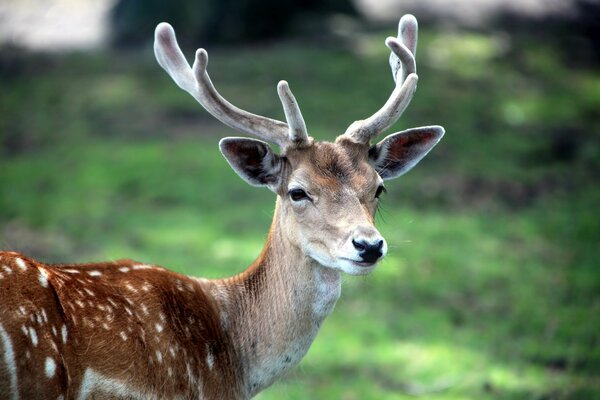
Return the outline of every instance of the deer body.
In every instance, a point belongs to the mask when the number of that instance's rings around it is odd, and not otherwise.
[[[340,273],[323,267],[280,239],[277,226],[281,222],[276,213],[268,241],[260,257],[242,274],[221,281],[190,277],[131,260],[79,265],[46,265],[14,252],[0,252],[0,292],[10,300],[0,305],[0,350],[6,355],[0,363],[0,393],[23,399],[81,399],[90,398],[177,399],[230,399],[249,398],[272,383],[277,377],[298,363],[308,350],[323,320],[332,310],[340,294],[341,282]]]
[[[412,96],[417,80],[414,54],[416,47],[416,19],[406,15],[400,22],[399,37],[385,41],[392,51],[390,62],[396,86],[388,102],[370,118],[354,123],[333,142],[317,142],[309,137],[297,103],[286,82],[280,82],[278,89],[288,124],[237,109],[218,94],[206,72],[208,60],[205,50],[199,49],[191,69],[177,45],[172,27],[161,23],[156,29],[155,50],[157,60],[181,88],[189,92],[213,115],[229,126],[280,145],[282,151],[277,155],[266,142],[245,138],[224,138],[219,148],[235,172],[252,185],[267,187],[278,195],[273,220],[263,252],[245,272],[229,278],[212,280],[190,277],[130,260],[80,265],[45,265],[15,252],[0,252],[0,399],[249,399],[268,385],[299,362],[308,350],[326,316],[332,312],[341,290],[341,271],[355,276],[371,272],[388,251],[386,242],[374,226],[373,218],[385,180],[395,178],[412,168],[442,137],[444,130],[437,126],[415,128],[393,134],[372,146],[370,140],[397,120]]]

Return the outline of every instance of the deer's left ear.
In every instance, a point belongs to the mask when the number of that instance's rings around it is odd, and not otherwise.
[[[269,145],[263,141],[247,138],[228,137],[222,139],[219,143],[219,147],[221,152],[235,172],[248,183],[254,186],[266,186],[275,192],[279,183],[282,162],[279,156],[273,153]]]
[[[439,126],[429,126],[410,129],[390,135],[377,144],[372,146],[369,150],[369,161],[384,180],[395,178],[407,172],[411,169],[437,144],[444,134],[444,129]]]

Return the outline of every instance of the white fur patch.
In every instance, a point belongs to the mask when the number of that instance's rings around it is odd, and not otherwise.
[[[209,350],[206,357],[206,362],[209,369],[210,370],[212,370],[214,366],[214,357],[211,351]]]
[[[27,268],[27,266],[23,259],[19,258],[16,258],[15,261],[18,267],[23,271],[25,271]]]
[[[147,393],[143,393],[129,386],[125,383],[121,381],[104,376],[89,368],[85,371],[77,398],[79,400],[85,400],[90,398],[94,395],[97,395],[93,398],[113,398],[111,397],[122,398],[120,397],[136,400],[144,400],[157,399],[157,397]]]
[[[75,274],[79,274],[80,272],[79,270],[69,269],[64,269],[64,271],[70,273]]]
[[[37,333],[33,327],[29,327],[29,332],[32,343],[35,348],[38,344],[38,340]]]
[[[68,333],[66,325],[63,325],[61,329],[61,334],[63,343],[64,345],[67,341]]]
[[[55,375],[56,367],[56,362],[50,357],[46,357],[45,362],[45,371],[46,377],[51,378]]]
[[[39,268],[39,273],[40,273],[39,277],[39,281],[43,288],[44,286],[44,288],[48,287],[48,283],[47,276],[48,276],[47,271],[43,268]]]
[[[17,372],[15,355],[11,339],[1,323],[0,326],[0,341],[2,342],[3,352],[3,360],[6,367],[8,371],[10,383],[10,400],[18,400],[19,396],[18,389]]]
[[[141,265],[136,265],[132,267],[132,269],[137,270],[147,269],[151,269],[155,267],[149,265],[143,264],[139,264]]]

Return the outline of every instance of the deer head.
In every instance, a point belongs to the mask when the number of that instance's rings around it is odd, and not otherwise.
[[[321,265],[355,275],[369,273],[387,252],[387,243],[374,225],[373,219],[380,196],[385,190],[384,181],[398,177],[411,169],[436,145],[445,132],[441,126],[413,128],[389,135],[376,144],[371,144],[372,140],[395,123],[408,105],[416,88],[417,80],[415,57],[417,38],[417,21],[412,15],[406,15],[400,20],[398,38],[388,37],[385,42],[391,51],[390,62],[395,86],[390,97],[383,107],[370,117],[353,123],[333,142],[318,142],[309,136],[299,106],[286,81],[280,81],[277,89],[285,114],[287,123],[256,115],[237,108],[222,97],[215,89],[207,73],[208,55],[204,49],[197,50],[195,60],[191,68],[185,59],[176,41],[174,30],[168,23],[161,23],[156,27],[154,51],[158,62],[181,88],[189,93],[210,113],[223,123],[244,133],[264,140],[236,137],[223,138],[219,144],[220,150],[235,172],[250,185],[266,187],[278,195],[278,214],[280,231],[290,243]],[[278,145],[281,151],[277,154],[267,142]]]

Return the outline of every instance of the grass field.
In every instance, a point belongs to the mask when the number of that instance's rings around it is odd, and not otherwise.
[[[299,368],[257,398],[262,399],[588,399],[600,398],[600,71],[598,66],[572,66],[552,43],[525,37],[428,31],[422,34],[418,56],[419,88],[408,111],[395,128],[433,124],[445,125],[447,136],[419,166],[398,181],[390,182],[378,224],[390,245],[390,254],[370,277],[344,277],[342,296]],[[217,151],[218,138],[237,134],[216,122],[158,68],[150,53],[33,55],[5,49],[0,60],[0,247],[24,252],[50,262],[78,262],[129,257],[194,275],[221,277],[242,271],[259,253],[269,227],[274,201],[272,193],[248,186],[237,177]],[[387,98],[392,88],[383,39],[391,31],[359,35],[352,47],[290,42],[237,50],[210,49],[209,72],[220,91],[239,107],[280,119],[284,118],[274,89],[278,79],[287,79],[300,104],[312,136],[331,140],[354,120],[372,114]]]

